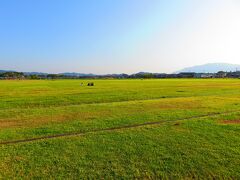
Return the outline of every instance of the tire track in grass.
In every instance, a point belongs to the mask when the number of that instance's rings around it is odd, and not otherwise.
[[[107,128],[99,129],[94,129],[89,131],[83,132],[74,132],[58,134],[45,136],[37,137],[33,138],[21,139],[17,140],[7,141],[0,142],[0,145],[6,145],[31,142],[42,140],[58,138],[64,137],[75,136],[83,136],[91,133],[104,132],[114,131],[119,130],[126,129],[130,129],[147,126],[150,125],[157,125],[166,123],[171,122],[182,121],[194,119],[199,118],[212,117],[220,115],[226,115],[240,112],[240,110],[237,111],[229,111],[221,113],[219,112],[206,114],[204,115],[193,116],[191,117],[181,118],[174,120],[157,121],[153,122],[148,122],[136,124],[121,126]]]

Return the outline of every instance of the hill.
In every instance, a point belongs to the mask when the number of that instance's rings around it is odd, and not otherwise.
[[[94,74],[90,74],[92,73],[87,74],[83,73],[69,72],[64,72],[66,73],[58,73],[61,75],[67,76],[80,77],[92,77],[97,75]]]
[[[10,72],[14,72],[16,71],[8,70],[0,70],[0,73]]]
[[[201,65],[190,67],[185,68],[174,73],[187,72],[205,73],[215,73],[219,71],[225,71],[229,72],[232,71],[240,70],[240,65],[235,64],[221,63],[211,63],[207,64]]]

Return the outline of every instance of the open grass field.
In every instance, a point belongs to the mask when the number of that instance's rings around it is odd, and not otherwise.
[[[207,80],[187,79],[165,79],[163,80],[72,80],[0,81],[0,179],[29,179],[33,178],[56,179],[102,178],[113,179],[119,178],[124,179],[140,178],[187,179],[197,178],[206,179],[240,179],[240,79],[211,79]],[[96,86],[90,87],[86,86],[86,82],[94,82]],[[80,82],[84,82],[85,86],[80,86]]]

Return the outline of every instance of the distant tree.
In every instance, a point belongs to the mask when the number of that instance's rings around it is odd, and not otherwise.
[[[58,77],[58,75],[56,74],[48,74],[47,77],[49,79],[57,79]]]
[[[1,77],[6,78],[17,79],[24,78],[24,76],[25,78],[24,73],[20,72],[5,72],[1,74]]]
[[[48,74],[46,77],[46,78],[51,79],[62,79],[71,78],[72,79],[77,77],[64,76],[66,75],[60,74]]]
[[[155,76],[151,73],[145,73],[147,74],[143,74],[143,78],[153,78]]]
[[[37,75],[31,75],[30,74],[29,79],[39,79],[41,78]]]

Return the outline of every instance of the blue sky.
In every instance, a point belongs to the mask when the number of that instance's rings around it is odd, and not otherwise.
[[[122,72],[129,73],[140,71],[169,72],[174,71],[185,66],[217,61],[233,63],[238,63],[240,57],[235,46],[239,45],[239,14],[240,8],[238,1],[219,0],[203,1],[179,0],[67,0],[43,0],[39,1],[27,0],[0,0],[0,69],[10,69],[22,71],[65,72],[89,72],[102,74],[107,73],[118,73]]]

